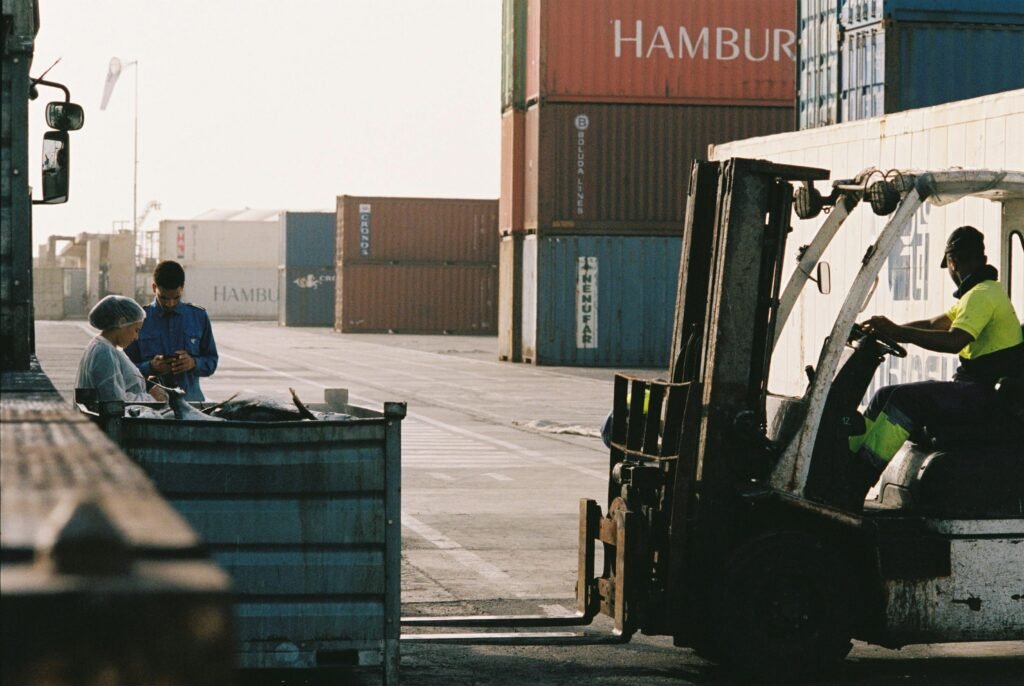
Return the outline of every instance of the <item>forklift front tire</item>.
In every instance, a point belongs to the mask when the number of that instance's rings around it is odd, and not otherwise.
[[[725,667],[746,677],[779,681],[796,681],[814,678],[833,669],[850,651],[852,603],[855,586],[837,550],[815,535],[800,531],[775,531],[742,542],[730,555],[711,596],[715,652]]]

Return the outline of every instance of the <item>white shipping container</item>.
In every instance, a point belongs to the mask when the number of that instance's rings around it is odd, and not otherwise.
[[[217,267],[272,267],[276,270],[282,260],[281,213],[277,211],[251,211],[232,213],[211,211],[196,218],[184,220],[164,220],[160,222],[160,243],[159,260],[175,260],[187,268],[191,266]]]
[[[243,268],[199,267],[186,267],[186,277],[183,300],[204,307],[210,316],[215,328],[217,319],[277,320],[278,307],[278,267]]]
[[[851,178],[870,166],[883,170],[937,170],[955,168],[1024,170],[1024,89],[990,96],[837,125],[710,146],[710,160],[744,157],[830,169],[833,180]],[[1010,237],[1011,230],[1024,231],[1024,202],[1006,206],[1005,216],[1000,203],[968,198],[942,207],[926,203],[879,275],[878,286],[859,319],[880,313],[900,323],[932,317],[946,311],[952,305],[954,285],[946,271],[939,266],[948,234],[959,225],[972,224],[984,233],[989,262],[1004,271],[1010,266],[1011,294],[1018,316],[1024,316],[1024,248],[1018,235]],[[773,357],[770,391],[787,395],[801,396],[807,383],[802,369],[816,363],[822,342],[829,333],[843,299],[861,264],[861,259],[889,218],[875,216],[865,202],[849,218],[822,258],[831,265],[832,295],[820,295],[814,287],[806,289],[793,311]],[[956,357],[908,346],[909,354],[904,360],[888,356],[876,376],[872,390],[880,385],[951,377],[957,365]],[[808,243],[826,218],[824,214],[811,220],[794,219],[783,283],[795,266],[797,247]],[[831,190],[830,182],[816,185],[825,197]]]

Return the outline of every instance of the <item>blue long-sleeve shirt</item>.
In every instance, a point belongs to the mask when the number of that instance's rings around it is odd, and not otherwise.
[[[145,309],[147,315],[137,341],[126,347],[124,351],[146,378],[152,374],[151,361],[156,355],[172,356],[179,350],[184,350],[195,359],[196,367],[187,373],[162,375],[165,385],[176,385],[186,392],[185,399],[190,400],[205,400],[199,381],[200,377],[211,376],[216,369],[219,358],[208,314],[203,308],[189,303],[179,303],[172,312],[165,312],[155,299]]]

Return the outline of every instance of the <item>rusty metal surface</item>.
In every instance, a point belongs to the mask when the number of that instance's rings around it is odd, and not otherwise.
[[[402,264],[345,262],[339,269],[338,288],[335,329],[345,333],[371,332],[480,334],[492,335],[496,332],[498,307],[498,264],[450,264],[434,263]],[[497,245],[497,233],[489,230],[488,237]]]
[[[668,102],[720,104],[791,104],[795,98],[796,6],[790,0],[720,0],[716,2],[680,2],[676,0],[636,0],[627,3],[584,0],[529,0],[527,10],[526,65],[525,91],[528,101]]]
[[[756,107],[664,105],[548,104],[531,107],[526,114],[525,135],[524,227],[529,231],[575,233],[615,233],[681,235],[691,163],[693,159],[705,159],[709,144],[793,130],[792,107]]]
[[[501,158],[499,210],[499,230],[502,234],[524,231],[524,220],[525,200],[524,196],[525,172],[525,136],[526,112],[519,110],[509,110],[502,113],[501,130]]]
[[[498,200],[430,198],[372,197],[342,195],[337,198],[337,247],[339,264],[375,260],[398,261],[496,263],[498,256]]]

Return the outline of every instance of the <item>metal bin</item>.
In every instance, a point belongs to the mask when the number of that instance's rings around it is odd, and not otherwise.
[[[381,665],[384,683],[397,683],[399,656],[400,568],[400,426],[407,409],[404,403],[384,403],[383,413],[345,404],[309,406],[349,413],[351,420],[273,422],[161,420],[117,416],[104,421],[107,432],[146,471],[162,493],[206,541],[212,557],[234,580],[236,625],[240,668],[303,668],[344,664]]]

